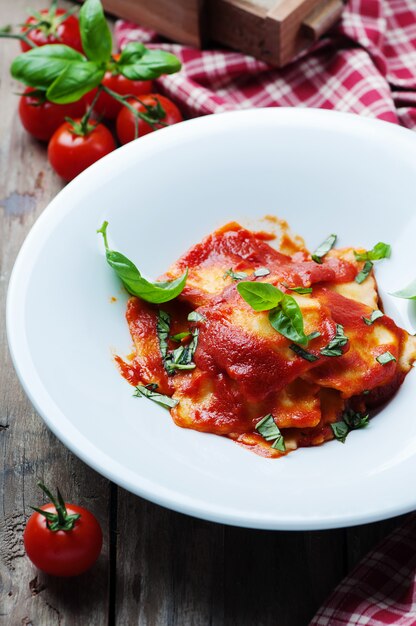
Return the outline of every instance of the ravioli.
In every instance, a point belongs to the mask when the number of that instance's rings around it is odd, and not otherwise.
[[[356,260],[354,249],[331,249],[318,258],[294,244],[292,256],[285,233],[285,254],[271,246],[264,237],[232,222],[219,229],[194,246],[175,262],[160,280],[174,280],[188,268],[187,282],[180,296],[167,304],[153,306],[133,296],[129,301],[126,315],[134,345],[134,352],[129,360],[117,359],[122,374],[133,386],[142,385],[170,399],[171,416],[178,426],[227,437],[255,453],[269,457],[278,457],[298,448],[319,445],[335,437],[342,439],[342,431],[367,425],[367,411],[389,399],[398,389],[416,358],[416,340],[382,312],[373,269],[360,284],[355,280],[365,263]],[[289,317],[278,330],[272,325],[268,310],[256,310],[243,298],[238,286],[242,283],[268,286],[295,308],[302,321],[302,341],[294,339]],[[160,329],[161,315],[166,323],[162,338]]]

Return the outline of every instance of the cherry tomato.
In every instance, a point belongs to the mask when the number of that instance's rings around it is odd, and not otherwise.
[[[85,169],[98,160],[115,149],[116,145],[112,135],[108,129],[102,124],[90,120],[89,125],[89,131],[85,134],[77,134],[72,123],[66,122],[57,129],[50,140],[48,148],[48,158],[50,163],[56,172],[66,181],[70,181]],[[80,125],[82,120],[75,120],[74,123]]]
[[[83,52],[78,18],[74,15],[70,15],[62,21],[62,17],[67,12],[63,9],[43,9],[39,11],[42,17],[42,21],[34,15],[30,16],[21,28],[21,32],[37,46],[42,46],[48,44],[54,44],[58,43],[67,45],[81,52]],[[21,40],[21,49],[25,52],[31,49],[29,45]],[[35,24],[39,26],[34,28]]]
[[[142,136],[165,126],[174,124],[183,120],[182,115],[174,103],[167,98],[158,94],[148,94],[140,97],[140,102],[133,100],[128,100],[128,103],[135,109],[149,118],[154,120],[153,126],[146,121],[139,118],[138,123],[138,137]],[[134,114],[124,105],[117,118],[116,125],[117,136],[122,144],[126,144],[135,138],[135,121]]]
[[[139,96],[150,93],[152,89],[152,81],[145,81],[129,80],[117,71],[117,66],[114,62],[111,68],[107,70],[102,81],[103,85],[118,94],[124,96],[128,95]],[[94,106],[94,111],[100,116],[109,119],[115,119],[120,111],[124,106],[107,93],[102,92]],[[88,101],[91,103],[95,95],[97,90],[95,89],[87,94]],[[116,54],[113,58],[116,63],[121,54]]]
[[[26,88],[23,96],[21,96],[18,109],[21,122],[26,131],[36,138],[43,141],[48,141],[59,126],[62,125],[66,117],[76,118],[80,117],[85,113],[86,107],[86,103],[84,99],[78,101],[73,103],[62,105],[53,103],[48,101],[33,88]]]
[[[23,536],[26,553],[35,566],[50,575],[69,577],[78,575],[84,572],[94,564],[100,554],[102,546],[102,533],[100,525],[94,515],[84,508],[79,506],[62,502],[62,497],[58,490],[58,499],[54,498],[47,489],[41,486],[54,502],[41,506],[32,514],[27,523]]]

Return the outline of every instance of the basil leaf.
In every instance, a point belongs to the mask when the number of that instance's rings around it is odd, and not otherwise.
[[[347,424],[343,421],[332,423],[331,424],[331,428],[334,434],[334,437],[339,441],[343,443],[345,443],[346,438],[350,431]]]
[[[181,63],[175,55],[161,50],[150,50],[144,47],[144,46],[131,51],[128,49],[131,44],[128,44],[122,54],[117,64],[117,69],[122,75],[131,80],[152,80],[157,78],[163,74],[171,74],[181,70]]]
[[[392,293],[393,296],[401,298],[415,300],[416,298],[416,280],[412,281],[408,286],[401,290]]]
[[[272,309],[269,314],[269,320],[273,328],[285,337],[293,341],[302,345],[307,345],[308,339],[304,333],[304,329],[302,313],[296,301],[292,296],[284,295],[279,307]]]
[[[172,352],[168,354],[164,361],[165,368],[170,375],[174,374],[176,370],[190,370],[196,367],[192,360],[197,347],[199,333],[199,329],[195,329],[192,334],[193,339],[187,346],[180,346]]]
[[[248,276],[246,272],[234,272],[231,267],[229,270],[227,270],[223,276],[223,279],[226,279],[229,275],[234,281],[245,280]]]
[[[17,80],[30,86],[39,88],[46,89],[64,72],[69,64],[74,63],[79,63],[85,61],[85,57],[77,51],[65,45],[59,44],[51,44],[43,46],[36,47],[24,53],[19,55],[13,60],[10,70],[13,77]]]
[[[173,408],[178,405],[179,401],[168,396],[159,393],[154,390],[157,385],[155,384],[145,385],[147,386],[140,385],[136,386],[136,390],[133,397],[145,397],[165,408]]]
[[[246,282],[242,282],[237,285],[237,290],[245,301],[256,311],[263,311],[272,309],[280,303],[284,295],[279,289],[268,283],[259,283],[248,281]]]
[[[371,325],[378,319],[384,316],[383,312],[379,310],[375,310],[371,313],[370,318],[367,318],[363,316],[362,318],[366,325]]]
[[[292,344],[288,347],[299,356],[304,359],[308,361],[313,362],[319,359],[319,357],[305,350],[301,347],[295,344]]]
[[[185,285],[188,273],[188,270],[181,276],[173,281],[152,283],[143,278],[134,263],[122,254],[118,252],[109,249],[106,232],[109,223],[105,221],[102,226],[97,232],[103,234],[107,262],[115,271],[129,293],[151,303],[160,304],[171,300],[177,297],[182,291]]]
[[[392,355],[390,351],[387,351],[376,357],[376,359],[381,365],[385,365],[390,362],[392,361],[396,361],[396,358]]]
[[[257,277],[263,277],[268,275],[271,273],[269,269],[265,267],[263,267],[256,269],[254,272],[254,276]]]
[[[305,294],[309,294],[313,291],[311,287],[310,288],[300,287],[288,287],[286,288],[297,293],[301,295]]]
[[[335,244],[337,238],[337,234],[330,234],[324,242],[319,245],[319,246],[312,255],[312,259],[317,263],[322,264],[322,260],[325,255],[330,251]]]
[[[130,42],[125,45],[122,51],[118,61],[121,64],[131,64],[141,59],[146,50],[146,48],[144,44],[140,42]]]
[[[171,319],[169,314],[163,310],[159,310],[158,314],[157,323],[157,335],[159,343],[160,351],[163,359],[165,359],[168,353],[168,347],[167,340],[169,335],[170,329],[170,325]]]
[[[58,104],[64,104],[74,102],[99,85],[104,76],[105,72],[105,68],[100,68],[95,62],[75,62],[68,65],[62,73],[52,84],[48,89],[46,95],[47,99]]]
[[[344,412],[342,417],[344,421],[351,430],[359,429],[367,426],[369,422],[369,415],[363,415],[359,412],[355,412],[351,409],[349,409]]]
[[[285,452],[286,451],[284,439],[271,414],[268,414],[260,420],[256,425],[255,428],[263,438],[267,441],[273,441],[272,448],[277,449],[280,451]]]
[[[192,311],[192,312],[188,314],[187,320],[192,322],[205,321],[205,317],[196,311]]]
[[[170,339],[176,342],[181,342],[181,340],[187,338],[191,336],[191,333],[188,331],[179,333],[170,336]]]
[[[365,281],[368,276],[370,273],[373,267],[373,263],[370,261],[366,261],[364,265],[362,270],[359,272],[355,278],[355,281],[359,284],[360,284]]]
[[[86,0],[82,5],[79,16],[79,21],[82,44],[83,49],[87,57],[92,61],[99,63],[104,63],[110,59],[112,50],[112,40],[111,33],[105,18],[102,5],[100,0]]]
[[[389,258],[391,254],[391,245],[381,242],[379,242],[369,251],[362,253],[353,252],[357,261],[363,261],[370,260],[368,261],[380,260],[385,258]]]
[[[308,335],[307,336],[308,341],[309,341],[318,337],[322,335],[321,334],[319,331],[314,331]]]
[[[344,333],[344,327],[340,324],[336,324],[336,332],[335,336],[327,345],[327,346],[321,349],[320,352],[322,355],[331,357],[342,356],[343,352],[341,348],[346,345],[348,341],[348,337]]]

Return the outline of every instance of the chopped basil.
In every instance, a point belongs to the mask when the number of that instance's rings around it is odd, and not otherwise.
[[[292,344],[288,347],[299,356],[304,359],[308,361],[313,362],[319,359],[319,357],[305,350],[301,347],[295,344]]]
[[[170,315],[163,310],[159,310],[158,314],[157,323],[157,333],[161,355],[164,360],[167,355],[168,351],[168,347],[167,340],[169,335],[170,329]]]
[[[396,358],[392,355],[390,351],[387,351],[376,357],[376,359],[381,365],[385,365],[392,361],[396,361]]]
[[[231,267],[230,269],[226,271],[223,277],[224,281],[228,276],[230,276],[232,280],[236,281],[245,280],[248,276],[246,272],[234,272]]]
[[[322,260],[325,255],[331,250],[335,243],[337,238],[337,234],[332,234],[328,236],[328,237],[315,251],[312,255],[312,259],[317,263],[322,264]]]
[[[401,290],[392,293],[393,296],[406,299],[410,299],[415,300],[416,298],[416,280],[414,280],[406,287]]]
[[[191,333],[188,331],[184,332],[178,333],[174,335],[169,336],[171,337],[169,338],[174,341],[179,342],[183,339],[187,338],[191,336]]]
[[[302,295],[304,294],[308,294],[312,293],[312,288],[310,287],[287,287],[287,289],[288,289]]]
[[[322,335],[321,334],[319,331],[315,331],[306,336],[308,340],[308,341],[316,338]]]
[[[371,325],[378,319],[384,316],[383,312],[380,311],[380,310],[376,310],[371,313],[370,318],[367,318],[363,316],[362,318],[366,325]]]
[[[245,301],[256,311],[264,311],[269,310],[269,319],[270,323],[274,329],[285,337],[304,346],[309,342],[304,332],[303,319],[301,310],[297,302],[292,296],[285,294],[279,289],[268,283],[257,283],[249,281],[237,284],[237,290]]]
[[[205,321],[205,317],[196,311],[193,311],[188,315],[187,320],[193,322]]]
[[[273,441],[272,448],[277,449],[284,452],[286,450],[283,436],[282,435],[274,420],[272,414],[268,414],[264,417],[257,423],[255,428],[263,438],[267,441]]]
[[[341,422],[336,422],[331,424],[331,427],[335,437],[339,442],[345,443],[346,438],[348,434],[350,431],[347,425],[344,421],[339,421]]]
[[[344,327],[340,324],[336,324],[336,334],[334,338],[328,343],[326,347],[322,348],[320,351],[322,355],[331,357],[342,356],[343,352],[341,348],[346,345],[348,341],[348,337],[344,333]]]
[[[159,393],[154,390],[158,388],[158,384],[152,383],[144,386],[140,385],[136,386],[136,390],[133,395],[136,397],[145,397],[162,406],[165,408],[173,408],[178,405],[179,401],[168,396]]]
[[[368,276],[370,273],[373,267],[373,263],[370,261],[366,261],[364,265],[362,270],[356,275],[355,280],[358,284],[360,284],[365,281]]]
[[[261,277],[266,276],[270,274],[270,270],[269,269],[265,267],[263,267],[256,269],[254,272],[254,276],[257,277]]]
[[[363,428],[367,426],[369,422],[369,414],[364,415],[360,413],[354,412],[351,408],[344,411],[342,417],[342,421],[332,423],[331,426],[335,438],[344,444],[348,434],[353,430]]]
[[[108,223],[106,220],[96,232],[102,234],[104,243],[107,262],[116,273],[129,293],[151,303],[160,304],[171,300],[177,297],[184,289],[188,274],[188,268],[183,275],[172,281],[151,283],[142,277],[139,271],[132,261],[122,254],[109,248],[107,237],[107,231]]]
[[[391,245],[381,242],[379,242],[369,251],[362,253],[353,252],[357,261],[371,261],[380,260],[385,258],[389,258],[391,254]]]

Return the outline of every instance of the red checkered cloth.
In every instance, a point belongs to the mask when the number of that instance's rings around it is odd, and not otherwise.
[[[180,73],[158,79],[157,89],[175,100],[183,112],[190,117],[252,107],[299,106],[341,110],[401,124],[409,128],[416,128],[416,0],[349,0],[339,24],[310,50],[302,54],[290,65],[279,71],[249,56],[234,52],[216,49],[203,51],[180,45],[163,42],[155,32],[123,21],[117,22],[115,29],[116,39],[121,47],[129,41],[139,40],[175,53],[184,64]]]
[[[364,558],[358,566],[342,581],[313,618],[308,626],[414,626],[416,622],[416,515],[413,514],[406,519],[405,523],[395,530]]]

